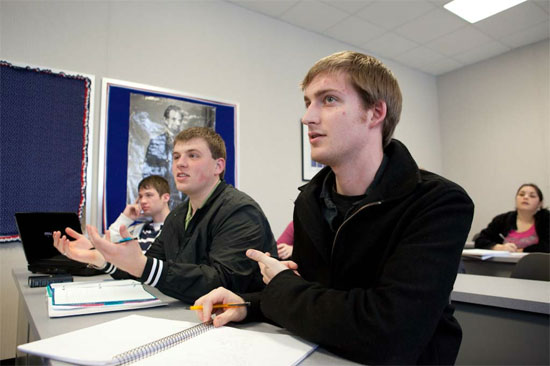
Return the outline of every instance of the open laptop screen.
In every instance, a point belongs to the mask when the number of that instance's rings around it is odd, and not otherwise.
[[[15,213],[16,222],[20,237],[28,264],[32,264],[40,260],[51,258],[60,254],[53,245],[53,240],[52,235],[54,231],[60,231],[65,235],[65,228],[69,227],[80,233],[82,232],[80,222],[76,213],[70,212],[30,212],[26,213]]]

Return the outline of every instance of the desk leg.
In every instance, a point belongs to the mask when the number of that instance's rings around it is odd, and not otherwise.
[[[29,325],[28,320],[25,313],[24,307],[25,305],[20,295],[18,301],[17,322],[16,341],[16,345],[27,343],[29,339]],[[26,354],[16,350],[16,365],[23,365],[27,364],[27,356]]]
[[[32,333],[28,319],[26,315],[25,308],[25,304],[20,295],[19,298],[18,303],[17,320],[16,345],[28,343],[34,341],[38,339],[36,335]],[[35,365],[44,364],[44,360],[38,357],[29,355],[25,353],[16,350],[15,365]]]

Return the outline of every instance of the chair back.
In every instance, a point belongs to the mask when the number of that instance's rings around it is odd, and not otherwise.
[[[519,260],[511,274],[510,278],[516,278],[533,280],[550,281],[550,253],[530,253]]]

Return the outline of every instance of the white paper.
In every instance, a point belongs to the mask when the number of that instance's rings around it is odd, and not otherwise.
[[[55,283],[50,285],[53,291],[53,303],[56,305],[68,305],[132,301],[154,300],[155,296],[146,291],[141,283],[134,280],[111,280],[109,281],[81,282],[63,283]]]
[[[495,257],[504,257],[521,258],[529,254],[524,252],[514,252],[502,251],[486,249],[464,249],[461,255],[467,257],[478,258],[484,260]]]

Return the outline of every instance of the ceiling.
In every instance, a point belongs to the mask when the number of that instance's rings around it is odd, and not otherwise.
[[[402,64],[433,75],[439,75],[492,57],[509,51],[516,48],[549,38],[550,30],[549,20],[550,8],[550,0],[529,0],[510,9],[473,24],[469,23],[443,8],[449,0],[238,0],[227,0],[234,4],[296,26],[343,42],[359,48],[372,55],[396,61]]]

